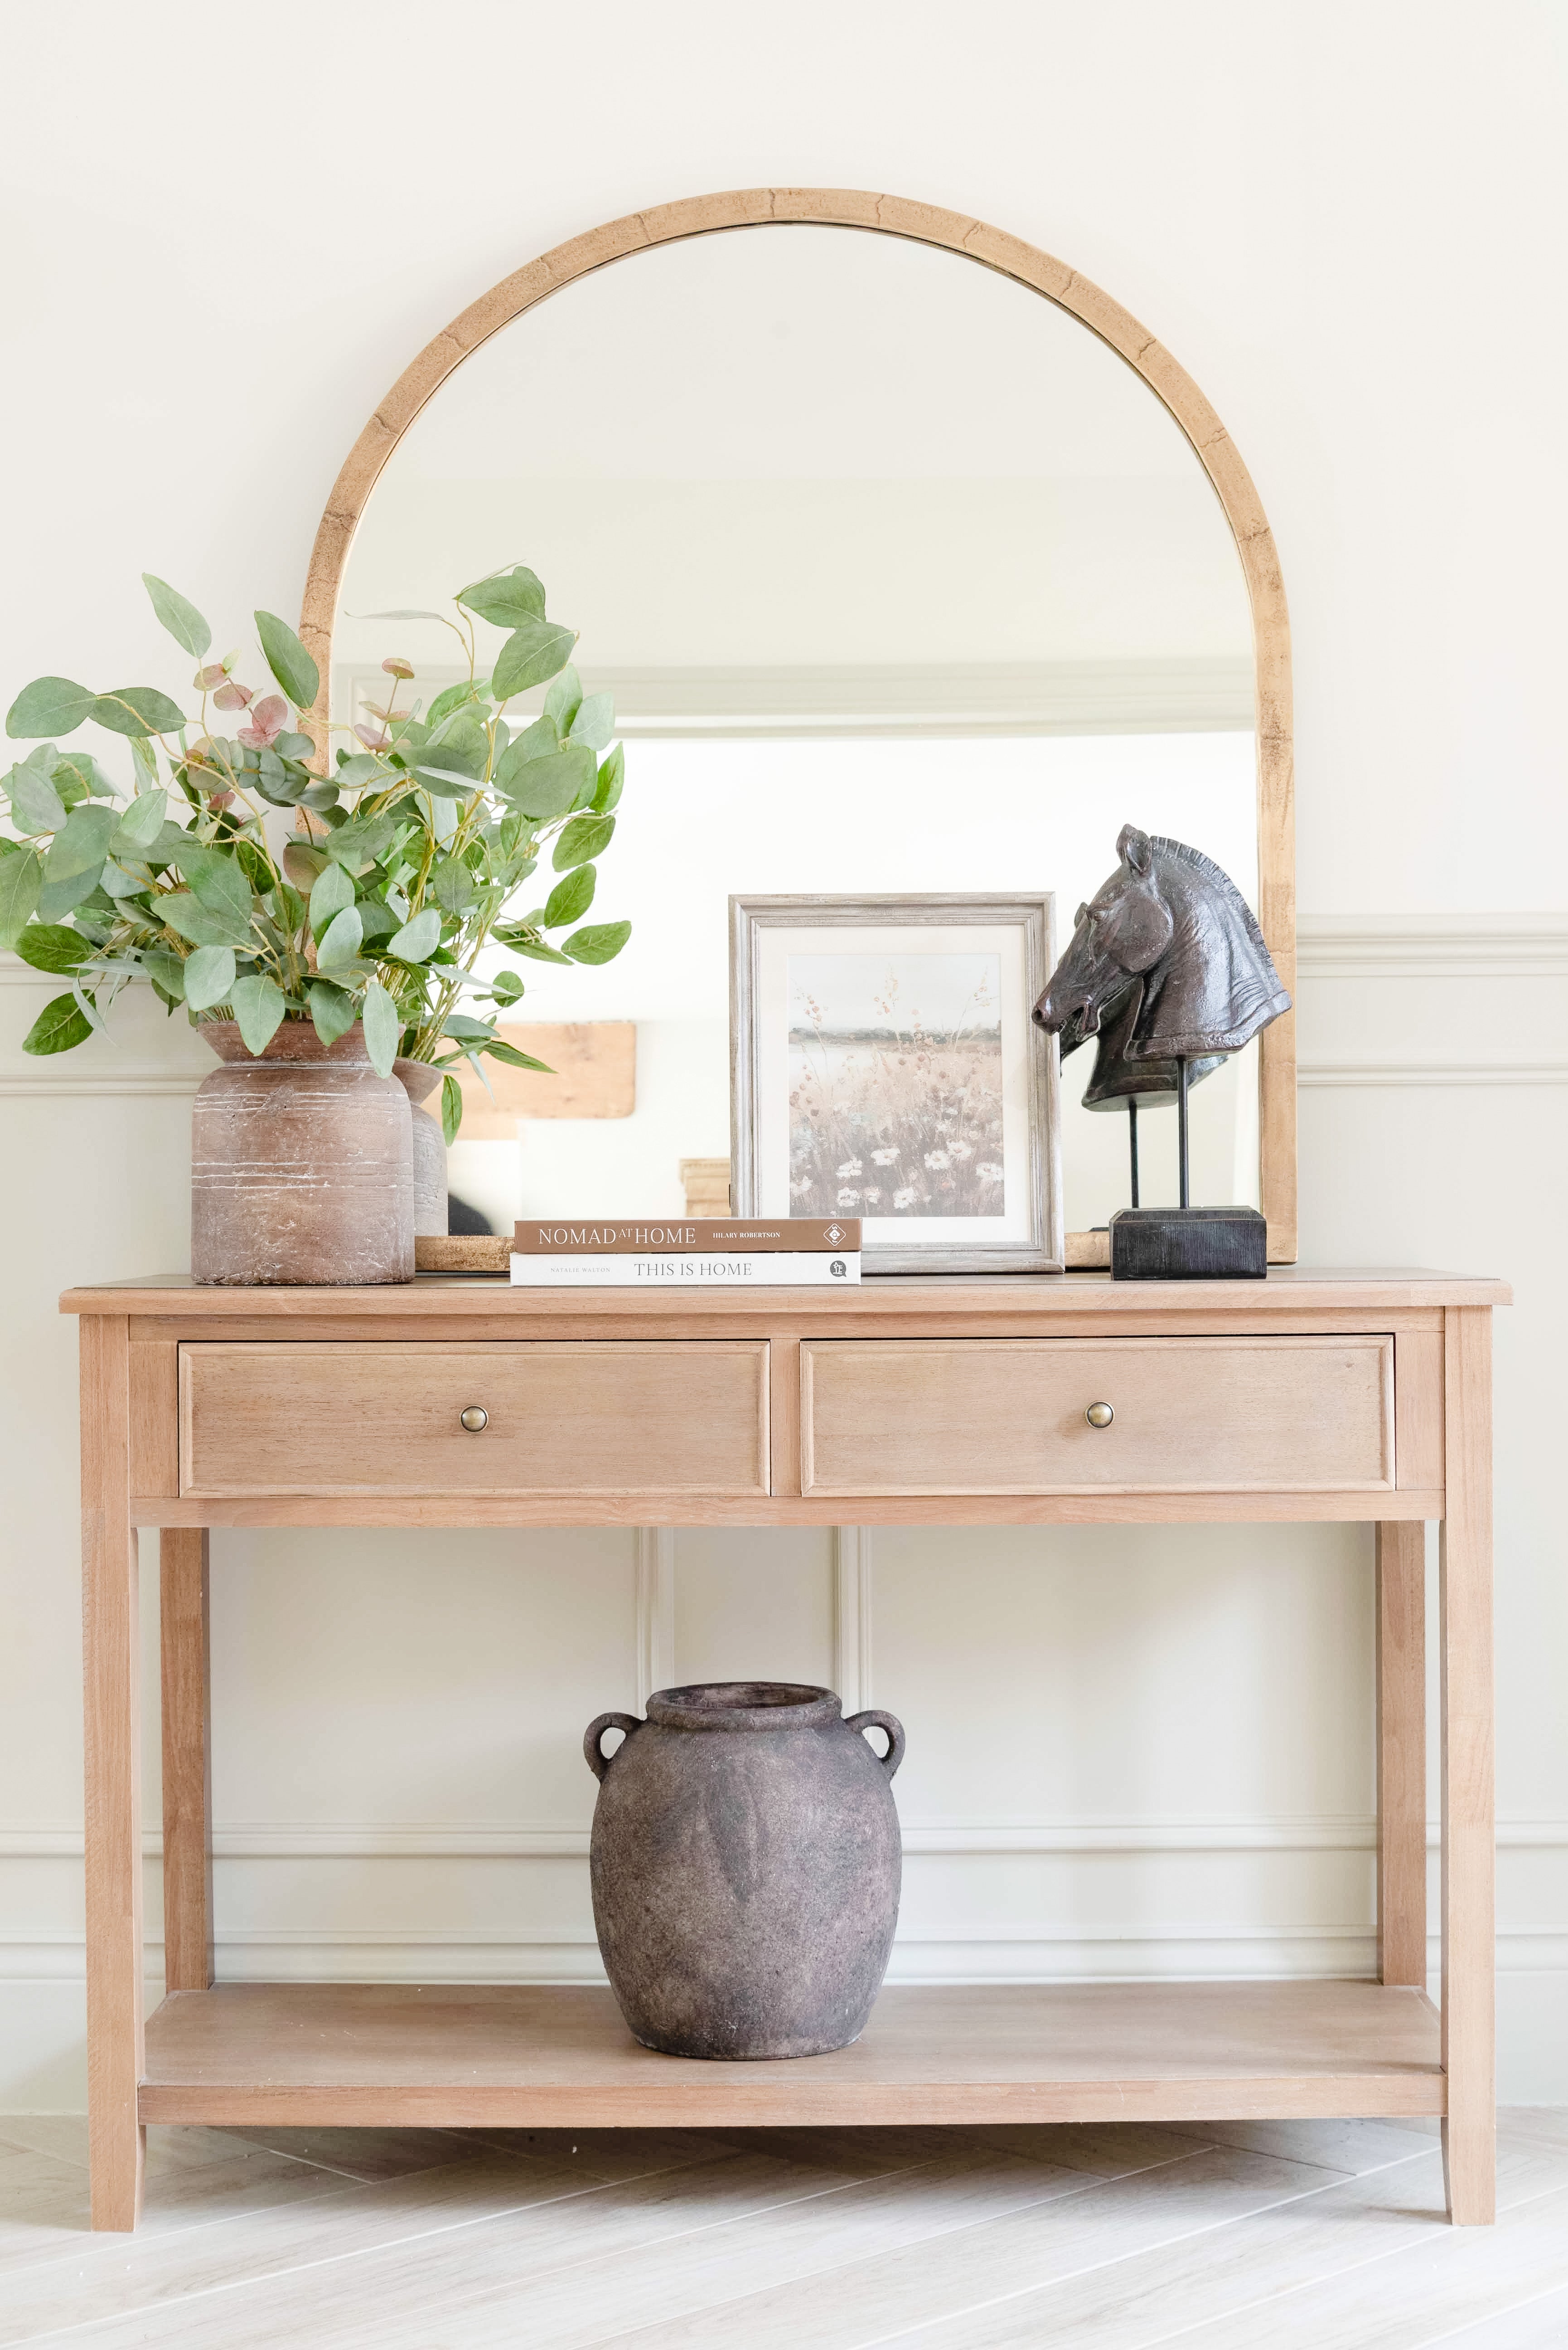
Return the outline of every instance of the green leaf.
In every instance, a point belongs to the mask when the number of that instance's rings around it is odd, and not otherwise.
[[[328,1046],[348,1030],[358,1016],[358,1008],[352,997],[332,983],[319,979],[310,983],[309,1003],[312,1021],[323,1044]]]
[[[618,743],[597,772],[597,783],[591,805],[596,813],[607,814],[615,808],[622,795],[625,775],[625,746]]]
[[[141,968],[144,974],[168,995],[178,1001],[184,997],[184,960],[166,948],[154,948],[144,952],[141,959]]]
[[[335,782],[322,781],[313,784],[301,794],[298,804],[313,811],[323,812],[335,806],[338,796],[338,786]]]
[[[614,732],[614,697],[610,691],[602,691],[584,699],[573,718],[570,728],[570,737],[573,742],[586,743],[597,753],[607,749]]]
[[[463,1105],[461,1086],[452,1075],[448,1074],[442,1078],[441,1112],[443,1139],[449,1146],[455,1140],[462,1123]]]
[[[390,938],[385,951],[389,956],[409,963],[424,962],[441,941],[441,916],[435,908],[425,906]]]
[[[575,666],[568,665],[553,681],[545,698],[544,714],[553,722],[561,739],[565,740],[573,725],[583,699],[580,679]]]
[[[56,835],[45,859],[38,908],[45,921],[53,921],[79,905],[98,887],[117,819],[114,808],[86,801],[70,814],[63,829]]]
[[[64,827],[67,812],[50,777],[56,760],[55,746],[47,743],[39,745],[26,759],[14,765],[5,778],[14,819],[20,832],[30,835],[53,834]]]
[[[336,914],[320,939],[317,949],[317,965],[324,969],[350,963],[358,956],[363,936],[362,923],[357,909],[350,904]]]
[[[291,703],[298,710],[308,710],[315,702],[319,687],[319,672],[317,665],[293,629],[275,615],[258,609],[254,616],[263,649],[271,672]]]
[[[14,948],[18,956],[32,968],[55,974],[74,971],[93,955],[93,943],[75,931],[59,924],[34,923],[21,930]]]
[[[461,773],[425,764],[421,761],[413,773],[420,785],[433,796],[447,799],[466,798],[478,788],[477,779]]]
[[[491,992],[493,999],[505,1005],[514,1004],[525,993],[524,983],[517,972],[504,970],[493,980]]]
[[[476,781],[483,776],[489,748],[486,723],[476,709],[462,707],[447,714],[438,725],[431,724],[417,739],[421,754],[441,753],[439,764],[454,770],[472,774]]]
[[[259,755],[259,766],[254,787],[262,797],[274,806],[292,806],[297,804],[316,781],[309,770],[294,762],[286,763],[273,751],[264,749]]]
[[[341,790],[356,790],[387,777],[388,771],[380,758],[371,753],[358,753],[340,761],[334,780]]]
[[[114,798],[118,795],[118,786],[109,778],[96,759],[78,748],[57,755],[48,772],[53,787],[67,812],[87,797]],[[36,750],[33,758],[36,762],[40,754]],[[43,747],[53,753],[52,744]]]
[[[139,737],[178,732],[186,723],[185,714],[171,698],[152,687],[130,686],[96,697],[90,715],[97,723],[121,735]]]
[[[236,853],[226,853],[214,847],[202,851],[189,847],[182,853],[182,867],[205,911],[225,917],[234,932],[227,942],[240,944],[249,938],[253,913],[251,879]]]
[[[613,836],[616,821],[615,816],[586,815],[575,817],[565,827],[556,842],[552,861],[556,871],[565,871],[601,854]]]
[[[166,817],[167,803],[165,791],[161,787],[140,794],[121,814],[109,842],[111,855],[143,861],[147,854],[160,839]]]
[[[7,856],[0,863],[0,948],[11,949],[36,907],[42,881],[42,861],[36,849],[30,847]]]
[[[369,981],[364,993],[363,1020],[366,1048],[373,1066],[383,1078],[390,1076],[401,1037],[402,1019],[393,997],[378,980]]]
[[[542,922],[545,928],[556,929],[578,920],[591,905],[597,884],[597,870],[589,862],[568,873],[554,889],[545,906]]]
[[[564,952],[574,961],[588,964],[601,964],[614,958],[623,948],[631,933],[631,924],[628,920],[613,923],[586,928],[576,932],[564,941]]]
[[[93,714],[98,696],[72,681],[52,676],[32,681],[16,698],[6,715],[6,735],[15,738],[62,735],[71,733]]]
[[[445,688],[434,697],[426,714],[426,723],[433,730],[453,712],[470,703],[485,703],[490,700],[488,682],[483,676],[470,680],[462,680]]]
[[[319,941],[323,938],[336,916],[355,903],[354,880],[341,863],[330,862],[321,870],[309,892],[309,918],[312,933]]]
[[[517,627],[502,649],[493,671],[493,688],[498,700],[504,701],[512,695],[553,678],[566,663],[576,641],[576,631],[540,619],[529,618]]]
[[[200,661],[212,644],[211,629],[204,619],[192,604],[170,586],[153,575],[143,573],[142,577],[159,620],[182,649]]]
[[[443,1024],[442,1034],[462,1041],[483,1042],[493,1036],[493,1022],[477,1020],[467,1014],[454,1012],[448,1014]]]
[[[556,1074],[552,1066],[523,1052],[504,1040],[494,1038],[480,1047],[488,1056],[501,1061],[508,1066],[545,1074]]]
[[[289,880],[308,895],[317,879],[326,868],[327,861],[323,851],[303,842],[291,840],[286,845],[283,854],[284,869]]]
[[[73,995],[68,993],[54,998],[40,1014],[23,1040],[23,1051],[36,1055],[47,1055],[68,1050],[85,1041],[92,1032],[92,1024]]]
[[[520,563],[473,584],[460,591],[455,600],[479,617],[500,627],[514,629],[529,619],[543,620],[545,609],[545,590],[535,574]]]
[[[497,942],[522,955],[556,964],[566,963],[570,959],[541,940],[529,938],[514,926],[503,934],[499,930],[494,933]]]
[[[343,823],[320,843],[330,859],[347,865],[352,872],[363,871],[377,862],[391,846],[398,829],[391,818],[385,814],[368,818],[353,817]]]
[[[437,904],[446,911],[455,915],[472,902],[477,894],[474,879],[467,866],[459,858],[446,858],[433,867],[431,881],[431,893]]]
[[[265,974],[254,973],[235,979],[229,999],[246,1049],[254,1055],[260,1055],[286,1016],[285,996],[275,982]]]
[[[191,891],[178,891],[158,897],[154,902],[155,918],[195,945],[248,948],[253,944],[252,929],[248,916],[242,926],[226,909],[208,908]]]
[[[521,732],[510,744],[498,764],[496,771],[497,782],[514,776],[527,763],[553,753],[560,747],[558,734],[552,719],[542,715]]]
[[[547,821],[569,812],[586,787],[591,788],[596,772],[594,754],[585,746],[569,745],[520,765],[506,782],[498,778],[498,787],[514,809],[535,821]]]
[[[398,916],[383,902],[372,897],[358,900],[358,909],[361,920],[363,942],[385,941],[399,929]]]
[[[227,1002],[237,979],[234,949],[220,945],[202,945],[191,955],[184,965],[184,993],[188,1009],[199,1012]]]

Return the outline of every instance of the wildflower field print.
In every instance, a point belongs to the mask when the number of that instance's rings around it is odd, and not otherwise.
[[[790,1213],[802,1216],[853,1214],[867,1218],[997,1218],[1005,1212],[1001,957],[996,952],[790,953],[787,967]]]

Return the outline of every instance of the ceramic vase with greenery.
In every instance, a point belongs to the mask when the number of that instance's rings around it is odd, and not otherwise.
[[[442,1128],[450,1141],[462,1117],[455,1066],[492,1059],[529,1069],[545,1066],[497,1035],[497,1022],[525,993],[519,971],[477,973],[486,949],[560,965],[605,963],[627,942],[628,921],[590,922],[600,857],[613,839],[625,769],[608,693],[585,697],[570,660],[575,632],[546,618],[544,586],[516,564],[463,588],[448,612],[375,616],[440,620],[459,637],[468,673],[422,707],[398,700],[413,670],[401,657],[387,659],[388,697],[327,760],[316,663],[294,630],[272,613],[254,614],[261,652],[279,691],[262,694],[240,678],[241,654],[211,660],[212,630],[196,608],[161,580],[143,575],[158,619],[195,662],[193,719],[158,686],[92,691],[59,676],[36,679],[12,702],[5,731],[36,745],[4,778],[12,832],[0,836],[0,945],[67,983],[24,1039],[28,1053],[54,1055],[86,1040],[122,986],[140,980],[197,1022],[233,1020],[249,1055],[262,1055],[286,1020],[309,1022],[325,1046],[362,1021],[366,1055],[383,1077],[400,1056],[441,1069]],[[89,723],[130,745],[130,785],[113,780],[92,752],[62,743]],[[507,715],[513,697],[547,683],[543,713],[524,723]],[[520,913],[514,900],[543,864],[550,879],[541,902]],[[505,632],[486,660],[480,627]]]

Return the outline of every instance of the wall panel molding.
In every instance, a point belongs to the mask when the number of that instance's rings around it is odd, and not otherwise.
[[[1303,979],[1360,980],[1390,978],[1411,979],[1507,980],[1521,977],[1568,977],[1568,912],[1483,911],[1460,913],[1301,914],[1298,920],[1298,976]]]
[[[1376,1822],[1370,1814],[1297,1818],[1157,1818],[1095,1821],[904,1823],[903,1847],[910,1856],[985,1857],[1037,1855],[1203,1855],[1285,1852],[1362,1853],[1376,1847]],[[216,1826],[213,1846],[219,1859],[578,1858],[588,1853],[588,1825],[541,1823],[310,1824],[252,1822]],[[80,1828],[13,1826],[0,1832],[0,1861],[79,1860],[84,1847]],[[1495,1840],[1501,1852],[1568,1852],[1568,1819],[1501,1820]],[[155,1859],[161,1852],[161,1832],[151,1826],[142,1833],[143,1856]],[[1438,1823],[1428,1825],[1428,1849],[1439,1848]]]
[[[873,1532],[869,1527],[840,1526],[834,1529],[834,1629],[835,1684],[847,1716],[872,1705],[872,1683]]]
[[[668,1527],[639,1527],[636,1531],[636,1710],[644,1712],[650,1693],[675,1684],[675,1529]],[[587,1850],[586,1831],[581,1848]],[[527,1833],[556,1834],[549,1830]]]
[[[1254,722],[1254,671],[1251,657],[933,665],[802,664],[781,667],[626,667],[580,670],[585,692],[614,691],[618,733],[627,739],[748,739],[1045,736],[1251,731]],[[357,721],[384,697],[385,677],[376,663],[338,663],[334,675],[333,704]],[[426,696],[467,676],[458,666],[420,663],[416,691]],[[518,696],[519,709],[533,710],[543,702],[538,692]]]
[[[1362,1924],[1216,1927],[986,1925],[954,1923],[940,1928],[899,1926],[888,1982],[1372,1977],[1376,1970],[1376,1935]],[[337,1927],[251,1929],[216,1938],[220,1981],[604,1981],[604,1973],[592,1931],[447,1929]],[[0,1935],[0,1986],[51,1981],[81,1982],[85,1958],[81,1936]],[[1568,1971],[1568,1932],[1529,1928],[1499,1932],[1499,1972],[1516,1974]],[[160,1976],[161,1940],[147,1943],[150,1976]],[[1437,1937],[1428,1943],[1428,1966],[1435,1973],[1441,1958]]]
[[[1331,1061],[1303,1057],[1298,1064],[1298,1084],[1304,1087],[1504,1087],[1557,1086],[1568,1082],[1568,1059],[1476,1061],[1399,1060],[1377,1061],[1355,1059]]]

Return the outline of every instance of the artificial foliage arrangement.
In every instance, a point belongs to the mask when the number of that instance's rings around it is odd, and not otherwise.
[[[545,590],[533,571],[515,563],[461,590],[450,614],[399,611],[369,618],[441,620],[462,642],[468,674],[422,707],[397,700],[414,670],[400,656],[383,660],[389,693],[319,773],[318,667],[292,628],[266,611],[254,615],[262,654],[279,691],[260,695],[236,675],[241,654],[209,660],[213,632],[196,608],[160,578],[142,575],[159,620],[196,663],[194,721],[161,689],[135,686],[99,694],[56,676],[36,680],[11,704],[5,732],[36,745],[3,779],[13,833],[0,836],[0,945],[69,984],[39,1015],[24,1044],[36,1055],[62,1052],[86,1041],[121,987],[140,979],[193,1020],[233,1019],[250,1055],[260,1056],[286,1019],[309,1020],[327,1045],[361,1019],[367,1054],[383,1076],[400,1056],[442,1068],[442,1129],[454,1138],[463,1105],[452,1065],[486,1056],[528,1069],[546,1067],[496,1035],[496,1022],[525,992],[515,969],[481,979],[474,966],[486,948],[556,964],[605,963],[625,946],[629,922],[583,923],[597,893],[597,860],[613,839],[625,769],[609,693],[585,696],[570,660],[576,633],[545,617]],[[59,743],[89,723],[129,741],[134,780],[128,793],[86,752]],[[554,879],[545,900],[519,917],[512,901],[545,858]],[[543,714],[518,725],[506,717],[513,696],[548,683]],[[485,669],[476,623],[505,630],[505,641]]]

